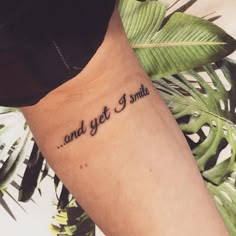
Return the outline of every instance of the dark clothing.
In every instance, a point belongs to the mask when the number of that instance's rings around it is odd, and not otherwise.
[[[32,105],[36,103],[49,92],[78,74],[83,69],[93,56],[103,41],[115,4],[115,0],[29,0],[8,0],[0,7],[0,106],[12,106],[16,107]]]

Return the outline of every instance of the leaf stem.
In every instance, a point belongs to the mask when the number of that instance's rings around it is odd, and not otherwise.
[[[193,46],[210,45],[224,45],[227,43],[223,42],[170,42],[166,43],[162,43],[146,44],[136,44],[132,45],[132,48],[134,49],[149,48],[162,47],[166,47],[183,46]]]

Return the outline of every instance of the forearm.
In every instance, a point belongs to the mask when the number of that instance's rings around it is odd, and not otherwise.
[[[47,160],[65,184],[84,208],[107,235],[154,235],[207,235],[228,235],[224,225],[205,187],[189,149],[174,119],[137,61],[128,43],[116,12],[112,18],[105,41],[89,64],[80,75],[55,90],[35,106],[22,109],[37,141]]]

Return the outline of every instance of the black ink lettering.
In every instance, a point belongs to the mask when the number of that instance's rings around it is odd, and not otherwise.
[[[109,108],[106,106],[105,106],[102,113],[99,117],[92,120],[91,119],[90,126],[91,129],[90,134],[91,136],[95,136],[97,132],[99,125],[103,124],[108,120],[110,119],[110,115],[111,115]]]
[[[132,104],[139,99],[143,97],[142,96],[141,92],[138,92],[133,95],[130,95],[130,103]]]
[[[130,102],[132,105],[135,101],[135,99],[133,95],[130,95]]]
[[[137,92],[135,95],[135,100],[137,100],[143,97],[141,92]]]
[[[99,123],[102,124],[106,121],[105,115],[104,114],[100,114],[102,115],[99,117]]]
[[[77,136],[80,137],[81,135],[86,133],[86,129],[84,123],[84,122],[82,119],[81,126],[77,131]]]
[[[117,113],[119,113],[123,111],[126,107],[126,94],[125,94],[120,98],[119,103],[121,106],[121,107],[117,108],[116,107],[114,111]]]
[[[97,118],[96,118],[90,122],[91,132],[90,131],[91,136],[93,136],[97,133],[97,129],[99,124],[98,123]]]
[[[64,139],[65,143],[67,144],[71,142],[72,141],[70,136],[68,135],[66,135]]]
[[[144,87],[144,85],[142,84],[138,92],[134,93],[136,94],[131,94],[130,97],[130,104],[132,104],[138,100],[144,97],[149,95],[150,94],[148,88]]]
[[[108,120],[109,120],[111,116],[111,112],[109,108],[110,107],[105,106],[101,114],[90,121],[89,127],[91,136],[95,136],[97,134],[99,126],[103,124]],[[84,120],[82,120],[81,123],[80,127],[76,130],[74,130],[70,133],[64,136],[64,140],[63,144],[57,146],[58,150],[59,149],[70,143],[85,134],[86,134],[87,130]],[[141,83],[139,90],[134,93],[129,95],[129,103],[132,104],[146,96],[150,95],[149,89],[142,84]],[[114,111],[115,113],[119,113],[126,109],[127,104],[127,100],[125,92],[120,98],[118,103],[120,103],[115,107]]]
[[[109,108],[105,107],[104,108],[103,112],[99,118],[99,123],[101,124],[106,123],[104,122],[110,118],[110,113]]]
[[[77,131],[73,131],[71,134],[71,138],[72,140],[78,138]]]
[[[103,113],[106,119],[106,120],[110,119],[110,114],[111,116],[110,109],[108,107],[104,107],[104,109]]]
[[[71,133],[70,135],[67,135],[64,137],[64,141],[66,145],[67,144],[71,142],[75,139],[79,138],[81,135],[86,133],[86,129],[84,125],[84,121],[81,121],[81,125],[79,129],[72,132]]]

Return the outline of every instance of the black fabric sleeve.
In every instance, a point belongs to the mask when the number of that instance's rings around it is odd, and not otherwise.
[[[49,92],[73,77],[80,73],[96,52],[101,43],[103,42],[110,18],[113,12],[115,4],[115,0],[55,0],[9,0],[1,6],[0,13],[0,106],[11,106],[15,107],[32,105],[36,103]]]

